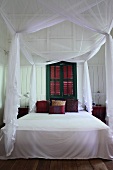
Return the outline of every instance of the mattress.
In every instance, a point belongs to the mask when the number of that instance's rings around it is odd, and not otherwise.
[[[82,111],[78,112],[68,112],[64,114],[57,114],[39,113],[31,113],[24,116],[19,119],[18,120],[18,126],[17,130],[32,130],[53,131],[84,131],[89,130],[104,129],[108,129],[109,127],[105,124],[103,123],[98,119],[92,116],[92,115],[85,111]]]
[[[109,131],[109,127],[101,121],[87,112],[85,111],[80,111],[80,112],[61,114],[36,113],[30,113],[25,116],[18,119],[18,125],[16,133],[16,137],[14,149],[12,153],[7,159],[26,158],[34,158],[57,159],[85,159],[94,158],[113,159],[113,146]],[[5,156],[0,156],[0,158],[5,158]]]

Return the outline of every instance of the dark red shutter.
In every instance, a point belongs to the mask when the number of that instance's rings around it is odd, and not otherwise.
[[[51,75],[50,80],[50,94],[53,95],[60,95],[60,66],[51,66],[50,69],[50,77]]]
[[[70,65],[66,65],[68,66],[63,66],[63,77],[64,81],[63,82],[63,87],[64,95],[73,95],[73,75],[72,66]]]
[[[63,91],[63,95],[64,95],[68,96],[73,95],[74,91],[73,93],[73,70],[72,65],[55,65],[53,66],[54,65],[50,66],[50,95],[54,95],[52,96],[57,95],[57,96],[59,95],[60,97],[60,89],[64,90]],[[62,78],[62,81],[59,80]],[[62,88],[59,86],[63,86]],[[62,76],[60,74],[61,72]],[[59,83],[63,82],[62,83],[62,84]]]

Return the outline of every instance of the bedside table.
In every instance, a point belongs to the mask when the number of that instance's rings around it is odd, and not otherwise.
[[[106,107],[104,106],[93,106],[92,115],[96,117],[105,123],[106,123],[105,119],[106,115]]]
[[[29,108],[27,107],[23,108],[25,107],[21,107],[19,108],[18,109],[18,113],[17,118],[19,118],[27,114],[28,114]]]

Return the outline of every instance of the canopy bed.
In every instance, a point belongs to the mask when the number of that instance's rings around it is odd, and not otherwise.
[[[113,74],[111,74],[113,71],[113,41],[110,33],[112,29],[113,25],[113,11],[112,13],[113,4],[112,0],[73,0],[69,1],[59,0],[60,1],[52,0],[48,0],[48,4],[46,0],[8,0],[0,1],[0,13],[2,18],[6,24],[11,34],[11,45],[9,51],[8,74],[7,79],[6,96],[4,112],[4,120],[5,126],[3,129],[3,133],[1,137],[1,142],[4,138],[4,144],[6,155],[7,157],[14,153],[12,151],[19,148],[15,145],[18,143],[18,139],[16,142],[16,134],[20,134],[21,121],[25,120],[30,117],[30,114],[24,118],[17,120],[18,109],[20,105],[21,88],[20,87],[20,51],[32,66],[31,79],[30,95],[29,104],[30,112],[33,111],[36,101],[36,79],[35,65],[45,65],[61,61],[76,62],[84,62],[84,76],[83,93],[84,103],[89,113],[91,113],[92,109],[92,99],[88,69],[87,61],[95,55],[99,50],[104,43],[105,45],[106,81],[106,97],[107,115],[109,119],[109,123],[110,129],[105,125],[101,123],[104,127],[105,135],[102,131],[102,136],[106,141],[102,147],[106,149],[105,153],[113,150],[109,148],[113,145],[113,143],[109,143],[109,135],[113,135],[112,133],[113,129],[113,109],[112,105],[113,97]],[[73,47],[71,51],[68,45],[70,44],[68,36],[64,41],[64,42],[68,41],[68,44],[61,43],[62,39],[59,40],[59,37],[53,41],[51,41],[52,38],[48,39],[52,42],[47,46],[51,47],[49,51],[46,51],[46,48],[42,51],[35,47],[35,43],[31,44],[30,42],[31,38],[31,34],[35,38],[35,32],[40,32],[44,29],[51,28],[51,32],[48,32],[47,37],[51,33],[52,29],[55,30],[55,25],[63,23],[73,24],[73,28],[77,28],[80,32],[80,34],[75,36],[70,35],[73,40],[72,47]],[[105,158],[113,158],[113,153],[108,154],[104,157],[104,153],[99,154],[95,153],[92,155],[88,155],[83,158],[90,158],[98,156]],[[43,46],[41,43],[42,39],[38,45]],[[35,54],[38,59],[32,55]],[[79,154],[78,158],[82,157]],[[93,118],[96,122],[98,120]],[[84,140],[87,140],[86,136]],[[69,158],[67,155],[65,158]],[[56,51],[56,46],[58,48]],[[108,137],[106,140],[106,135]],[[92,116],[89,117],[92,119]],[[20,126],[17,125],[20,123]],[[88,134],[90,135],[90,131]],[[64,33],[65,31],[61,32]]]
[[[113,154],[112,143],[111,139],[109,135],[109,127],[101,121],[88,113],[89,112],[83,111],[77,112],[68,112],[64,114],[59,114],[37,113],[31,113],[24,116],[18,119],[18,125],[16,133],[16,137],[14,146],[14,150],[12,151],[11,155],[7,157],[5,153],[3,145],[0,145],[0,159],[10,159],[24,158],[26,159],[31,158],[35,158],[58,159],[83,159],[96,158],[111,159]]]

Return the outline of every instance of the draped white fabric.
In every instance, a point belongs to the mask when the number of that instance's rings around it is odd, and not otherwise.
[[[109,26],[105,25],[111,22],[110,14],[111,16],[112,5],[112,1],[108,0],[107,1],[103,0],[90,0],[92,1],[84,0],[80,1],[76,0],[77,1],[72,0],[70,1],[66,0],[58,1],[52,0],[48,0],[48,3],[46,3],[46,0],[40,1],[42,0],[39,0],[42,4],[53,11],[54,11],[62,16],[63,16],[68,20],[76,24],[98,32],[99,29],[99,32],[107,31]],[[106,16],[108,17],[103,20],[104,16],[105,18]],[[92,17],[89,17],[89,13],[90,15]],[[105,17],[103,14],[104,11]],[[104,21],[106,22],[103,22]]]
[[[12,0],[0,0],[0,13],[12,35],[14,36],[16,33],[15,40],[16,41],[12,41],[12,50],[10,50],[9,65],[10,75],[9,73],[8,80],[7,89],[11,89],[11,91],[7,90],[6,98],[5,111],[5,117],[6,129],[12,133],[5,133],[10,135],[8,137],[8,145],[6,145],[6,152],[8,156],[13,148],[12,137],[13,132],[17,129],[12,127],[10,123],[10,128],[7,128],[7,125],[14,120],[14,125],[16,122],[17,108],[19,105],[19,39],[18,35],[21,37],[20,46],[22,52],[31,64],[46,64],[53,63],[58,61],[85,62],[85,68],[86,66],[86,61],[95,55],[106,40],[106,60],[107,94],[107,109],[109,117],[112,117],[113,117],[112,106],[111,101],[113,101],[113,92],[113,83],[110,72],[113,68],[112,59],[112,39],[109,34],[113,26],[113,1],[111,0],[57,0],[59,1],[53,0]],[[89,112],[91,111],[91,102],[92,104],[90,85],[88,73],[88,68],[86,68],[87,75],[85,76],[84,85],[87,81],[87,87],[88,91],[84,93],[85,102],[87,103],[87,107]],[[33,97],[33,93],[32,89],[30,95],[33,100],[32,100],[30,109],[34,104],[35,100],[35,96]],[[33,65],[34,70],[32,78],[35,77],[35,69]],[[11,103],[11,97],[16,100],[12,101],[17,103]],[[33,54],[37,55],[37,59],[34,59]],[[18,80],[16,85],[14,86],[15,81],[11,80]],[[113,124],[112,118],[110,118],[111,124]],[[35,83],[30,87],[35,87]],[[73,24],[73,30],[70,28]],[[8,111],[10,105],[10,114]],[[78,30],[79,34],[76,34]],[[39,43],[35,43],[36,40]],[[13,116],[15,111],[15,117]],[[47,44],[49,40],[49,45]],[[47,32],[47,34],[43,33]],[[86,85],[84,88],[86,89]]]
[[[32,67],[31,78],[31,82],[30,93],[29,106],[30,110],[28,111],[32,112],[30,111],[35,111],[36,95],[36,68],[34,64]]]
[[[86,105],[86,109],[90,114],[92,111],[92,97],[90,85],[90,81],[89,77],[88,66],[87,62],[88,61],[84,62],[84,79],[83,90],[84,104]]]
[[[108,120],[111,131],[112,135],[113,135],[113,102],[112,104],[113,98],[113,73],[112,75],[113,69],[113,40],[111,36],[107,34],[106,37],[106,56],[105,54],[106,59],[105,57],[106,63],[105,61],[106,65],[106,97],[107,95],[106,100],[107,110],[107,114],[109,121]]]
[[[12,42],[9,57],[8,77],[7,81],[6,98],[5,104],[4,119],[4,123],[6,124],[4,129],[5,137],[5,142],[4,140],[6,152],[7,156],[10,155],[13,149],[15,140],[16,131],[17,123],[17,119],[18,109],[20,105],[20,100],[19,102],[20,96],[20,60],[19,47],[20,49],[19,42],[19,34],[16,34],[12,40]]]
[[[23,36],[25,39],[27,44],[29,44],[30,48],[34,49],[33,52],[37,53],[41,58],[44,57],[46,61],[59,59],[60,60],[66,60],[84,54],[89,51],[93,48],[97,41],[104,36],[98,33],[108,32],[110,28],[112,17],[111,13],[112,5],[110,1],[100,0],[89,1],[87,0],[80,1],[76,0],[76,2],[72,0],[69,4],[67,0],[63,6],[64,1],[53,1],[49,0],[48,2],[39,0],[33,0],[31,3],[30,0],[19,1],[15,0],[9,0],[11,1],[3,0],[5,1],[1,6],[2,12],[5,16],[5,22],[7,21],[10,25],[10,26],[15,32],[28,33],[28,28],[30,33],[38,31],[37,33],[32,34],[33,37],[37,36],[38,46],[31,41],[31,34],[24,34]],[[42,29],[49,26],[48,22],[55,26],[50,27],[49,36],[50,46],[49,50],[43,48],[47,40],[46,40]],[[70,48],[70,40],[72,37],[72,30],[68,30],[66,26],[67,22],[70,26],[73,23],[71,22],[79,24],[80,25],[76,25],[74,23],[73,30],[75,33],[79,28],[79,36],[75,34],[73,38],[75,42],[73,45],[73,49]],[[61,30],[56,32],[56,27]],[[62,38],[59,39],[59,35],[61,37],[62,34]],[[56,33],[57,37],[58,38],[54,37]],[[66,37],[64,42],[63,37]],[[60,21],[57,23],[59,17]],[[42,33],[41,37],[38,35]],[[87,26],[90,30],[86,29]],[[61,21],[65,21],[62,24]],[[90,31],[94,29],[94,32]],[[81,25],[83,27],[78,26]],[[103,13],[104,10],[104,15]]]
[[[32,57],[31,53],[27,51],[25,47],[22,45],[21,46],[21,50],[26,58],[30,63],[31,65],[32,63],[31,77],[31,81],[29,82],[31,82],[30,87],[30,91],[29,106],[29,111],[32,112],[30,111],[35,111],[36,96],[36,69],[35,64]],[[22,39],[21,40],[23,43]]]

